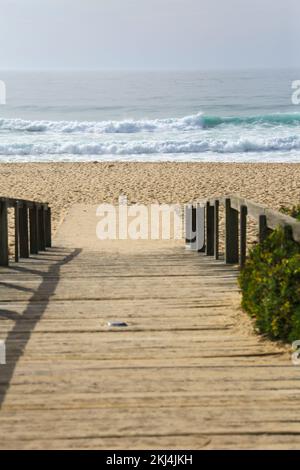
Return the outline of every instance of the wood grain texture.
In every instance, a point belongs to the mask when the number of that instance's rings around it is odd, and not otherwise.
[[[101,242],[95,238],[95,206],[77,206],[72,209],[58,233],[53,247],[46,252],[1,269],[0,294],[0,339],[6,339],[7,365],[0,367],[0,449],[233,449],[296,449],[300,447],[300,368],[292,365],[289,351],[261,338],[253,333],[247,317],[239,308],[240,298],[236,282],[237,270],[202,254],[186,251],[180,241],[133,242],[127,241]],[[125,321],[129,326],[124,329],[112,329],[106,324],[112,320]]]

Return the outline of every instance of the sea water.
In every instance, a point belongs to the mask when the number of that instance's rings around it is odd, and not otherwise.
[[[243,70],[245,71],[183,72],[102,72],[98,71],[40,72],[0,72],[0,79],[6,84],[6,104],[0,106],[0,162],[51,161],[173,161],[226,162],[300,162],[300,106],[292,103],[292,83],[300,78],[300,70]]]

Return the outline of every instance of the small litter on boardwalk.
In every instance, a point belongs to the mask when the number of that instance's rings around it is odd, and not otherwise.
[[[127,327],[128,325],[127,323],[120,321],[110,321],[109,323],[108,321],[108,326],[111,327]]]

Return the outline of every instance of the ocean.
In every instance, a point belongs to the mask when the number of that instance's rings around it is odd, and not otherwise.
[[[292,82],[300,79],[300,70],[251,70],[247,71],[183,72],[74,72],[0,72],[0,79],[6,83],[6,104],[0,106],[0,162],[125,161],[261,162],[300,162],[300,106],[292,103]]]

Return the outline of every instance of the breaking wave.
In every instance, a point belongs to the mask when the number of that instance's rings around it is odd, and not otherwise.
[[[153,141],[125,141],[98,143],[74,143],[70,142],[60,143],[55,142],[47,143],[12,143],[0,144],[0,155],[30,155],[34,156],[41,155],[121,155],[178,154],[182,153],[186,154],[212,152],[222,154],[233,153],[291,151],[292,150],[300,150],[300,136],[295,135],[286,137],[274,137],[266,139],[256,138],[242,138],[235,140],[210,140],[206,139],[194,141],[181,140]]]
[[[128,119],[121,121],[107,121],[91,122],[87,121],[83,122],[77,121],[33,121],[18,119],[0,119],[0,131],[22,132],[35,133],[61,133],[65,134],[69,133],[100,134],[125,134],[143,132],[170,131],[188,131],[213,128],[224,125],[243,126],[247,125],[280,126],[295,126],[300,125],[300,113],[287,113],[267,114],[254,116],[224,117],[211,116],[200,113],[180,118],[155,119],[153,120],[148,119],[136,120]]]

